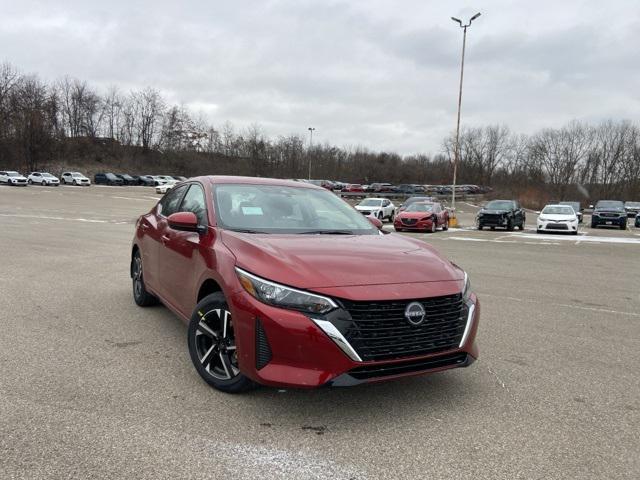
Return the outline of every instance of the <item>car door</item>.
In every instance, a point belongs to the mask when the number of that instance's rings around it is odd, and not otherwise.
[[[167,226],[162,237],[163,244],[160,250],[160,279],[165,298],[188,318],[195,306],[195,296],[193,292],[197,290],[198,272],[202,271],[205,255],[208,233],[191,232],[174,230]],[[188,188],[177,211],[194,213],[198,219],[198,226],[208,227],[207,210],[204,189],[198,182],[177,187],[183,189]]]
[[[167,221],[167,217],[171,214],[177,212],[186,188],[171,191],[161,199],[153,210],[141,218],[139,228],[143,232],[140,240],[145,280],[145,281],[152,290],[164,298],[163,286],[161,280],[161,275],[162,269],[160,265],[161,259],[161,251],[163,247],[163,236],[168,228]]]

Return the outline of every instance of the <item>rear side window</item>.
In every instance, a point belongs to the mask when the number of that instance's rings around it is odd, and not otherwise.
[[[208,225],[206,205],[204,192],[201,186],[196,184],[192,184],[184,197],[179,211],[189,212],[193,212],[196,216],[198,220],[198,225],[204,226]]]
[[[159,208],[158,213],[166,217],[178,211],[179,206],[183,196],[186,190],[186,186],[182,186],[173,189],[167,193],[159,203]]]

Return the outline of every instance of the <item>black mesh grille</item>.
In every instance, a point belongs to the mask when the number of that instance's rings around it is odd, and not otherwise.
[[[465,353],[455,353],[431,358],[391,364],[379,365],[370,365],[359,367],[348,372],[348,374],[357,379],[362,380],[422,371],[439,368],[453,366],[463,366],[468,364],[468,355]]]
[[[351,315],[353,322],[344,335],[363,360],[384,360],[423,355],[453,349],[459,346],[467,321],[468,308],[463,302],[461,294],[415,300],[368,302],[341,301]],[[411,325],[404,316],[407,305],[413,301],[421,302],[426,312],[424,320],[419,326]]]
[[[406,225],[413,225],[417,223],[417,219],[413,218],[402,218],[402,223]]]
[[[255,327],[256,345],[255,353],[256,357],[256,369],[260,370],[270,362],[272,358],[272,353],[264,330],[262,324],[259,319],[256,319]]]

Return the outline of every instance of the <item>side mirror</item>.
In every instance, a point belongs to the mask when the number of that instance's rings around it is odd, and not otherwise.
[[[196,216],[193,212],[177,212],[170,215],[167,220],[169,227],[175,230],[182,231],[195,232],[202,233],[202,228],[198,224],[198,220]]]
[[[372,224],[377,228],[380,230],[382,230],[383,224],[381,220],[380,220],[376,217],[371,216],[367,216],[367,218],[370,222]]]

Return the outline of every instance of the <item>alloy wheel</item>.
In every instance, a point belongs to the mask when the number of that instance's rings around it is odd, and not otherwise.
[[[197,357],[205,371],[213,377],[220,380],[230,380],[237,376],[240,372],[238,364],[231,312],[223,308],[217,308],[204,313],[198,312],[200,320],[196,328],[194,340]]]
[[[142,296],[144,288],[142,276],[142,261],[140,255],[136,255],[134,259],[133,266],[133,271],[134,293],[138,299]]]

